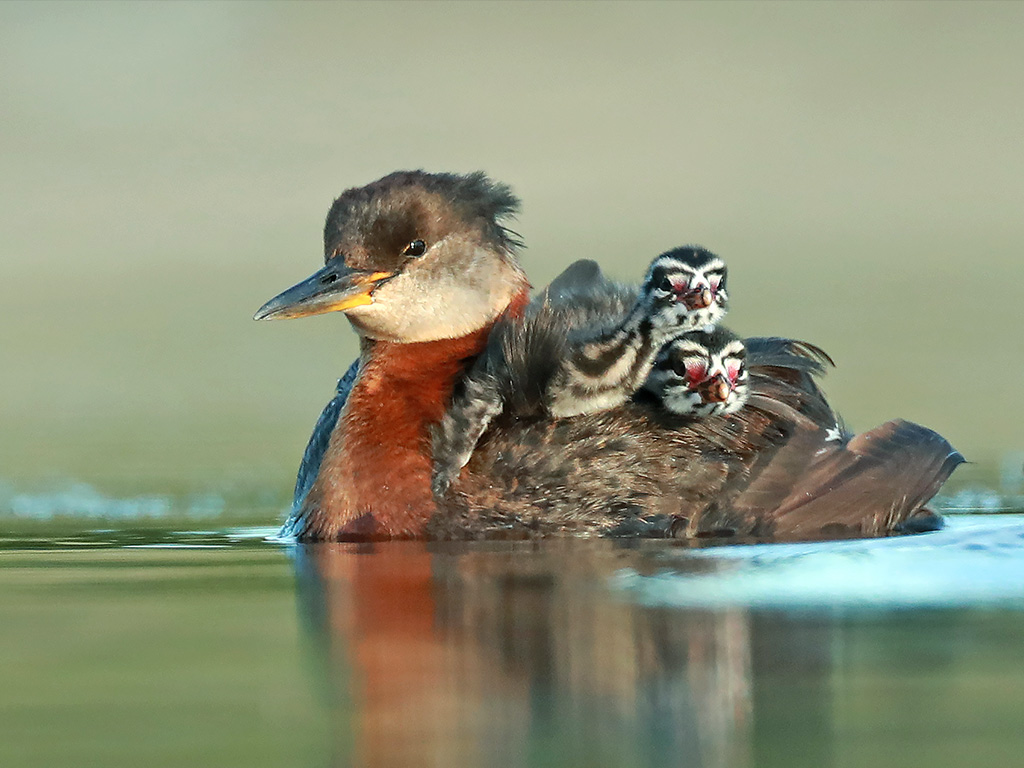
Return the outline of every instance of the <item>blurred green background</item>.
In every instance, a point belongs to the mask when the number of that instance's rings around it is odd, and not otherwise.
[[[399,168],[486,172],[512,185],[525,202],[517,228],[528,244],[522,261],[537,287],[578,257],[596,258],[615,276],[636,280],[652,256],[679,243],[698,242],[720,253],[731,266],[732,327],[746,334],[784,334],[815,341],[839,362],[826,388],[855,429],[900,416],[935,427],[975,462],[956,481],[998,484],[999,468],[1024,449],[1024,356],[1020,338],[1024,228],[1024,5],[1009,3],[780,4],[338,3],[29,3],[0,7],[0,484],[37,491],[76,480],[110,494],[263,492],[268,508],[285,502],[305,440],[336,379],[355,355],[355,338],[339,314],[296,322],[254,324],[250,316],[264,300],[318,268],[323,217],[336,194]]]

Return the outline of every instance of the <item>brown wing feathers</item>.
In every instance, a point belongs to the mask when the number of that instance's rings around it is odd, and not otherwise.
[[[894,420],[855,437],[844,446],[836,448],[799,478],[788,498],[777,508],[776,517],[778,527],[798,535],[809,534],[829,523],[846,526],[853,535],[877,535],[891,530],[916,511],[935,494],[963,458],[946,440],[932,430],[904,420]]]

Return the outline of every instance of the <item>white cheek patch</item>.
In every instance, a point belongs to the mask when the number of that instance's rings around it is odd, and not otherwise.
[[[701,405],[701,399],[699,394],[691,391],[682,387],[670,387],[662,390],[663,404],[668,410],[674,413],[682,415],[696,413]]]
[[[411,262],[404,270],[375,289],[373,303],[345,312],[362,335],[375,339],[408,343],[461,337],[485,326],[500,314],[517,292],[523,289],[524,279],[517,266],[496,258],[477,244],[451,236],[434,244],[424,257]],[[455,260],[449,267],[439,269],[431,265],[438,259]]]

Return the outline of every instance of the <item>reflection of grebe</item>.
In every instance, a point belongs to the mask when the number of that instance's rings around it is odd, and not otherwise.
[[[551,764],[638,765],[743,765],[750,746],[752,701],[749,620],[743,611],[680,613],[638,606],[610,596],[604,586],[617,568],[643,568],[643,552],[618,549],[614,542],[552,542],[497,544],[471,551],[445,546],[430,553],[422,542],[392,543],[358,551],[353,545],[312,545],[299,548],[299,590],[309,631],[320,641],[318,665],[338,673],[328,680],[346,704],[337,711],[337,765],[391,766],[532,765],[542,753]]]
[[[343,310],[363,340],[359,367],[322,416],[303,461],[291,530],[303,539],[376,539],[422,537],[518,537],[597,534],[662,536],[718,534],[789,537],[876,535],[893,531],[918,512],[962,459],[937,433],[896,420],[850,440],[838,436],[833,415],[814,383],[781,365],[753,381],[748,405],[732,416],[686,421],[640,402],[570,419],[496,417],[440,505],[432,496],[430,439],[468,362],[483,350],[494,324],[516,323],[528,301],[528,284],[512,252],[519,243],[502,223],[519,205],[509,189],[484,177],[401,172],[344,193],[330,209],[325,229],[326,267],[261,307],[257,318],[292,317]],[[527,369],[534,362],[529,349],[522,350]],[[528,370],[512,371],[512,378],[529,378]]]

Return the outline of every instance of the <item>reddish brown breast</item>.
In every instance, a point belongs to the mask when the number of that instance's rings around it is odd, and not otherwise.
[[[455,382],[468,361],[483,350],[491,325],[466,336],[454,339],[405,344],[378,342],[364,352],[360,373],[330,439],[316,479],[303,505],[304,536],[319,539],[385,539],[422,537],[425,525],[436,510],[430,488],[431,466],[430,429],[444,414]],[[529,299],[526,290],[511,303],[505,314],[520,315]]]

